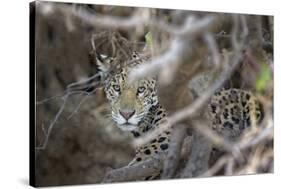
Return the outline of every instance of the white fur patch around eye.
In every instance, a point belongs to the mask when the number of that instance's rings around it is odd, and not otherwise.
[[[138,94],[139,97],[143,97],[144,95],[144,93],[142,93]]]
[[[115,91],[113,91],[113,92],[116,97],[120,95],[119,92]]]

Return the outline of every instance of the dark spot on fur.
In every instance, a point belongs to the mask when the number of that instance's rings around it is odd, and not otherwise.
[[[251,125],[250,117],[249,116],[246,120],[247,127],[250,127]]]
[[[156,123],[163,118],[158,118],[154,120],[154,123]]]
[[[163,111],[159,110],[161,111],[157,112],[157,115],[159,115],[163,113]]]
[[[147,155],[150,155],[151,153],[152,152],[148,149],[143,152]]]
[[[139,132],[132,131],[132,132],[134,136],[135,137],[139,137],[140,136]]]
[[[242,106],[245,107],[246,106],[246,102],[244,101],[242,101]]]
[[[143,132],[148,132],[146,131],[150,130],[151,127],[149,125],[143,128]]]
[[[236,94],[237,93],[236,90],[231,90],[232,95],[233,94]]]
[[[158,140],[155,139],[150,142],[153,143],[154,143]]]
[[[216,113],[216,106],[213,104],[211,104],[211,108],[213,113]]]
[[[233,124],[227,121],[227,123],[226,121],[223,125],[223,127],[233,129]]]
[[[240,123],[239,122],[239,119],[235,117],[232,117],[232,121],[236,124]]]
[[[227,119],[229,115],[228,112],[224,111],[223,114],[224,118]]]
[[[135,160],[137,161],[138,161],[138,162],[142,160],[143,159],[139,157]]]
[[[250,99],[250,95],[248,94],[246,94],[246,99],[249,100]]]
[[[246,111],[243,111],[242,116],[243,114],[243,118],[246,118],[247,116],[248,115]]]
[[[166,138],[167,137],[160,137],[158,140],[159,143],[163,142]]]
[[[163,151],[164,150],[168,149],[168,146],[170,145],[166,144],[161,144],[160,147]]]
[[[221,124],[221,119],[219,117],[215,117],[214,121],[213,122],[214,125]]]

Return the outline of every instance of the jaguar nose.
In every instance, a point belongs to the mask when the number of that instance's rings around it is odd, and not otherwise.
[[[119,113],[127,120],[132,117],[135,113],[135,110],[131,111],[133,110],[119,110]]]

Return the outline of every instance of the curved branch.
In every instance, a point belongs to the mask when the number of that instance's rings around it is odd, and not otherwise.
[[[152,158],[145,161],[129,166],[127,166],[107,172],[103,180],[103,183],[117,182],[128,181],[142,180],[142,179],[155,173],[159,173],[162,168],[162,161],[164,161],[160,158]]]

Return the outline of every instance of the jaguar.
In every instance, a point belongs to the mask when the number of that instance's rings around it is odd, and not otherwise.
[[[116,63],[114,58],[104,55],[97,55],[96,61],[100,72],[104,81],[104,91],[111,108],[111,116],[117,127],[124,131],[129,132],[136,138],[141,137],[159,126],[166,121],[167,113],[165,109],[159,102],[157,94],[157,77],[146,77],[133,83],[129,83],[128,76],[131,69],[139,66],[148,61],[136,52],[132,52],[129,59],[121,66],[114,66]],[[252,120],[261,121],[262,113],[261,107],[257,99],[252,93],[239,89],[230,88],[226,90],[224,89],[217,91],[211,98],[208,104],[207,112],[213,129],[217,132],[225,137],[236,138],[253,123],[251,123]],[[165,154],[169,148],[171,130],[167,130],[148,143],[136,149],[135,157],[129,164],[129,166],[147,159],[160,153]],[[159,178],[159,174],[156,176],[150,176],[144,179],[149,180]],[[113,67],[116,69],[111,69]]]

